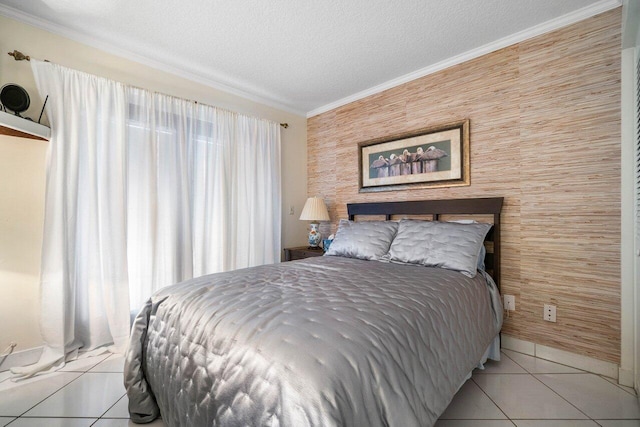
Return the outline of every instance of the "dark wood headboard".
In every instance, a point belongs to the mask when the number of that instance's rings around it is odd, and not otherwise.
[[[386,220],[391,220],[393,215],[409,215],[430,216],[432,220],[439,220],[441,215],[493,215],[493,227],[485,239],[485,244],[487,251],[485,259],[486,271],[492,276],[498,287],[500,286],[500,216],[503,203],[503,197],[497,198],[483,198],[415,201],[396,202],[362,203],[347,204],[349,219],[354,221],[356,216],[367,215],[385,216]]]

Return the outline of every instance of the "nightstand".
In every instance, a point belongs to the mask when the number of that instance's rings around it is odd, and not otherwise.
[[[285,261],[289,261],[307,258],[310,257],[323,256],[324,252],[322,248],[314,249],[310,249],[306,246],[302,246],[304,247],[300,247],[286,248],[284,249],[285,255]]]

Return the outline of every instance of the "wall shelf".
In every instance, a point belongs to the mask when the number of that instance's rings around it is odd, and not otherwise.
[[[49,141],[50,136],[50,128],[32,121],[4,112],[0,111],[0,135],[6,135],[33,139]]]

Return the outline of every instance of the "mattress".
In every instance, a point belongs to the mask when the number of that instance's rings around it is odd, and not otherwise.
[[[132,421],[140,423],[149,422],[161,415],[167,426],[432,426],[501,329],[502,312],[496,287],[485,273],[473,278],[445,269],[326,256],[199,277],[164,289],[152,296],[135,319],[125,365],[125,381]]]

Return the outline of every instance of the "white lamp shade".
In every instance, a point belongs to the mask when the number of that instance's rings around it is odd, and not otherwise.
[[[328,221],[330,220],[327,208],[322,198],[318,197],[311,197],[307,199],[299,219],[301,220],[316,221]]]

